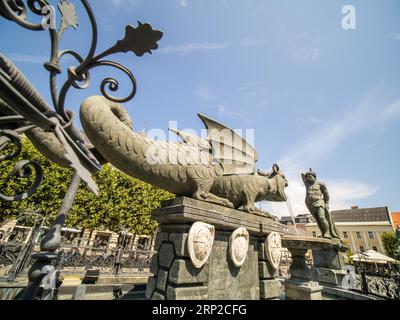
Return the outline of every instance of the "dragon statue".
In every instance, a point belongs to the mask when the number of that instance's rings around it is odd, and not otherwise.
[[[83,102],[80,109],[80,118],[83,128],[83,132],[65,122],[59,113],[53,112],[50,107],[17,67],[0,52],[0,67],[6,78],[6,84],[13,87],[13,99],[0,98],[0,116],[8,116],[8,119],[21,119],[20,113],[26,116],[27,111],[15,101],[27,101],[38,109],[32,116],[42,119],[46,115],[46,125],[34,126],[30,129],[23,129],[26,135],[34,145],[45,157],[63,167],[75,168],[82,179],[95,194],[98,189],[90,175],[95,174],[81,164],[81,160],[77,158],[75,149],[79,149],[79,155],[84,161],[95,165],[97,172],[101,165],[107,162],[129,175],[166,190],[178,196],[185,196],[255,214],[261,214],[273,218],[270,214],[255,207],[255,203],[264,200],[281,202],[286,201],[285,189],[288,184],[285,176],[275,163],[271,172],[256,171],[257,153],[250,144],[231,129],[222,124],[203,115],[199,115],[207,130],[207,137],[201,137],[170,128],[182,140],[172,141],[163,141],[151,139],[144,134],[134,132],[128,112],[118,103],[107,95],[90,97]],[[162,32],[152,29],[150,25],[139,23],[137,28],[127,26],[125,38],[106,51],[92,58],[87,70],[98,65],[117,65],[107,61],[100,62],[101,58],[112,53],[132,51],[138,56],[157,48],[157,41],[162,37]],[[16,128],[0,127],[6,135],[12,138],[11,130]],[[136,91],[136,85],[133,76],[123,68],[119,67],[130,75],[134,85],[133,97]],[[30,123],[23,120],[20,125],[27,127]],[[116,83],[112,82],[111,89],[116,89]],[[76,145],[74,150],[68,149],[70,145]],[[25,100],[14,100],[21,95]],[[62,129],[69,130],[68,136]],[[65,137],[69,137],[71,141],[67,142]],[[72,112],[69,117],[73,120]],[[55,130],[48,129],[55,126]]]
[[[255,171],[255,164],[259,158],[253,147],[231,129],[203,115],[198,115],[207,128],[208,138],[198,137],[182,131],[172,130],[183,140],[179,142],[153,140],[132,130],[132,122],[126,110],[119,103],[113,102],[101,96],[92,96],[81,104],[80,114],[86,146],[101,164],[109,162],[124,173],[166,190],[178,196],[185,196],[237,209],[241,208],[246,212],[264,215],[273,218],[270,214],[255,207],[257,201],[286,201],[285,188],[288,184],[285,176],[275,163],[271,172]],[[52,161],[63,167],[70,167],[70,160],[62,144],[54,133],[36,127],[26,132],[26,136],[42,154]],[[0,98],[0,112],[7,115],[15,114],[5,101]]]
[[[278,165],[274,164],[271,173],[254,169],[258,158],[257,151],[231,129],[203,115],[198,115],[207,128],[208,137],[204,139],[182,131],[172,130],[183,140],[179,142],[153,140],[140,133],[132,131],[132,122],[126,110],[118,103],[112,102],[101,96],[94,96],[85,100],[81,105],[80,116],[88,148],[102,164],[109,162],[124,173],[168,191],[178,196],[184,196],[245,211],[249,213],[259,214],[273,218],[269,213],[256,208],[255,203],[263,200],[279,202],[286,201],[285,189],[288,185],[285,175],[280,171]],[[43,155],[63,167],[68,167],[69,163],[62,145],[54,133],[48,132],[40,128],[35,128],[26,132],[27,137]],[[222,142],[221,131],[231,135],[231,143]],[[4,101],[0,101],[1,110],[6,114],[8,109]]]
[[[272,172],[255,171],[255,164],[259,158],[256,151],[242,138],[229,128],[203,115],[198,115],[207,128],[208,138],[202,138],[180,131],[172,130],[182,138],[181,142],[153,140],[140,133],[136,133],[131,129],[132,122],[127,112],[120,104],[112,102],[101,96],[92,96],[84,101],[80,110],[80,119],[86,135],[97,151],[110,163],[125,173],[129,175],[166,190],[178,196],[187,196],[196,199],[237,209],[242,208],[246,212],[271,216],[270,214],[255,207],[255,202],[266,200],[271,201],[286,201],[285,189],[288,185],[285,175],[280,171],[278,165],[274,164]]]

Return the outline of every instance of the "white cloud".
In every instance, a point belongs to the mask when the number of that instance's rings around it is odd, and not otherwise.
[[[9,59],[13,61],[14,62],[26,63],[39,64],[43,64],[50,59],[47,57],[43,55],[32,55],[28,54],[10,53],[12,54],[8,54]]]
[[[320,56],[320,49],[318,48],[309,48],[303,47],[305,48],[297,48],[293,54],[292,56],[294,60],[300,60],[305,62],[314,61],[318,60]]]
[[[134,6],[132,7],[137,7],[141,5],[141,0],[103,0],[110,3],[115,6],[123,6],[124,8],[128,8]]]
[[[379,121],[386,120],[382,117],[377,116],[377,98],[370,94],[355,108],[335,121],[319,126],[311,132],[308,138],[303,141],[299,142],[292,148],[278,161],[279,166],[286,175],[289,182],[287,190],[287,194],[292,206],[295,215],[308,212],[304,202],[305,198],[305,187],[299,173],[307,171],[310,167],[315,168],[320,160],[330,155],[339,144],[346,140],[349,136],[369,127],[376,125]],[[331,197],[331,209],[339,209],[348,208],[359,200],[368,198],[378,191],[380,187],[351,179],[344,179],[340,180],[320,177],[326,183]],[[280,215],[290,215],[286,204],[272,203],[265,206],[275,214]],[[392,107],[390,106],[382,110],[397,110],[398,107]]]
[[[176,54],[183,55],[191,53],[198,51],[207,51],[220,50],[224,49],[229,46],[229,43],[210,43],[206,42],[204,43],[190,43],[181,45],[171,46],[167,46],[162,48],[158,50],[159,53],[170,54]]]
[[[353,205],[356,205],[359,200],[365,199],[375,194],[379,190],[380,186],[372,186],[366,183],[359,182],[359,181],[350,180],[320,179],[326,183],[330,197],[330,210],[336,210],[349,208]],[[301,179],[294,176],[288,176],[289,181],[289,185],[286,190],[287,196],[291,204],[292,209],[295,216],[299,214],[309,213],[305,203],[306,189]],[[281,216],[289,216],[290,214],[288,209],[286,203],[264,203],[263,206],[265,210],[270,210],[274,215]]]
[[[270,99],[265,99],[261,101],[261,102],[254,106],[248,106],[242,105],[239,110],[233,109],[232,107],[228,107],[224,104],[219,104],[218,107],[218,112],[221,117],[229,116],[239,118],[245,123],[249,122],[249,117],[256,116],[260,114],[260,112],[261,112],[268,109],[270,103]]]
[[[265,44],[265,42],[264,40],[250,39],[245,38],[240,41],[240,46],[245,47],[255,47],[260,46],[264,44]]]
[[[398,101],[396,102],[391,104],[384,108],[382,112],[381,111],[381,116],[384,118],[388,118],[393,116],[400,115],[400,101]]]
[[[368,97],[358,106],[348,113],[341,116],[337,120],[325,123],[316,130],[310,131],[309,138],[302,142],[297,144],[286,153],[288,154],[281,159],[281,166],[292,168],[297,171],[302,168],[302,164],[308,164],[312,165],[316,163],[322,158],[331,153],[336,147],[340,143],[346,139],[350,135],[372,125],[376,119],[375,117],[376,109],[375,105],[376,101],[372,97]],[[298,164],[297,169],[293,164]]]
[[[388,36],[393,39],[396,40],[400,41],[400,33],[389,33]]]
[[[179,6],[182,7],[187,7],[188,5],[187,0],[179,0]]]
[[[361,151],[366,151],[372,148],[374,146],[370,144],[368,145],[367,145],[361,149],[363,150]]]
[[[306,33],[299,33],[290,38],[288,42],[289,46],[289,50],[291,51],[291,58],[297,61],[306,62],[312,62],[318,60],[320,57],[321,51],[319,47],[319,41],[317,38],[313,38],[310,34]]]
[[[198,97],[205,102],[209,102],[215,100],[215,95],[211,92],[209,88],[205,87],[199,87],[194,91],[194,95]]]
[[[325,122],[321,119],[317,118],[312,118],[308,121],[310,121],[310,123],[315,124],[322,124]]]

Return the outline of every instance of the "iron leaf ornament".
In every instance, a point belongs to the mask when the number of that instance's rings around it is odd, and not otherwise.
[[[64,31],[70,27],[74,28],[76,30],[78,27],[78,16],[77,16],[74,4],[72,4],[67,0],[61,0],[58,4],[58,8],[62,16],[62,23],[60,29],[60,30]]]
[[[125,37],[121,40],[117,41],[115,45],[98,56],[96,60],[108,55],[116,53],[122,53],[133,52],[136,56],[140,57],[147,53],[152,54],[152,50],[156,50],[158,47],[158,41],[163,37],[163,32],[159,30],[153,29],[151,25],[147,23],[142,24],[139,20],[136,28],[131,25],[127,25],[125,29]]]

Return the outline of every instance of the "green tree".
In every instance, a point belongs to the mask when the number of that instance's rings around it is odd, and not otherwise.
[[[157,225],[151,218],[150,214],[152,210],[160,206],[160,202],[174,197],[169,193],[128,176],[108,164],[102,167],[102,169],[94,178],[99,188],[99,197],[94,196],[82,183],[80,187],[66,222],[66,226],[70,227],[90,229],[106,229],[117,232],[123,227],[127,227],[132,233],[152,235]],[[0,192],[9,195],[13,195],[27,189],[33,178],[27,179],[16,179],[12,170],[13,164],[24,159],[35,160],[40,163],[44,170],[44,179],[38,190],[31,198],[17,202],[0,201],[0,221],[7,219],[15,218],[20,212],[29,209],[40,210],[49,217],[49,221],[53,220],[57,213],[72,177],[72,171],[61,167],[51,162],[38,152],[28,139],[22,138],[23,150],[18,158],[12,161],[4,161],[0,163]]]
[[[397,238],[395,232],[383,232],[382,235],[382,239],[383,245],[387,255],[392,258],[395,258],[397,246]]]
[[[348,248],[347,252],[346,250],[347,261],[348,259],[347,264],[350,265],[354,265],[354,260],[353,262],[352,256],[354,255],[348,244],[348,242],[344,240],[341,241],[343,241],[343,245],[347,246]]]

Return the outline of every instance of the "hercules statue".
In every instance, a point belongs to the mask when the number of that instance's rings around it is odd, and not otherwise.
[[[318,182],[316,173],[311,170],[305,174],[301,174],[304,183],[306,187],[306,197],[305,202],[308,209],[316,221],[319,228],[321,232],[323,238],[331,239],[332,238],[341,239],[329,211],[329,194],[326,185],[322,182]]]

